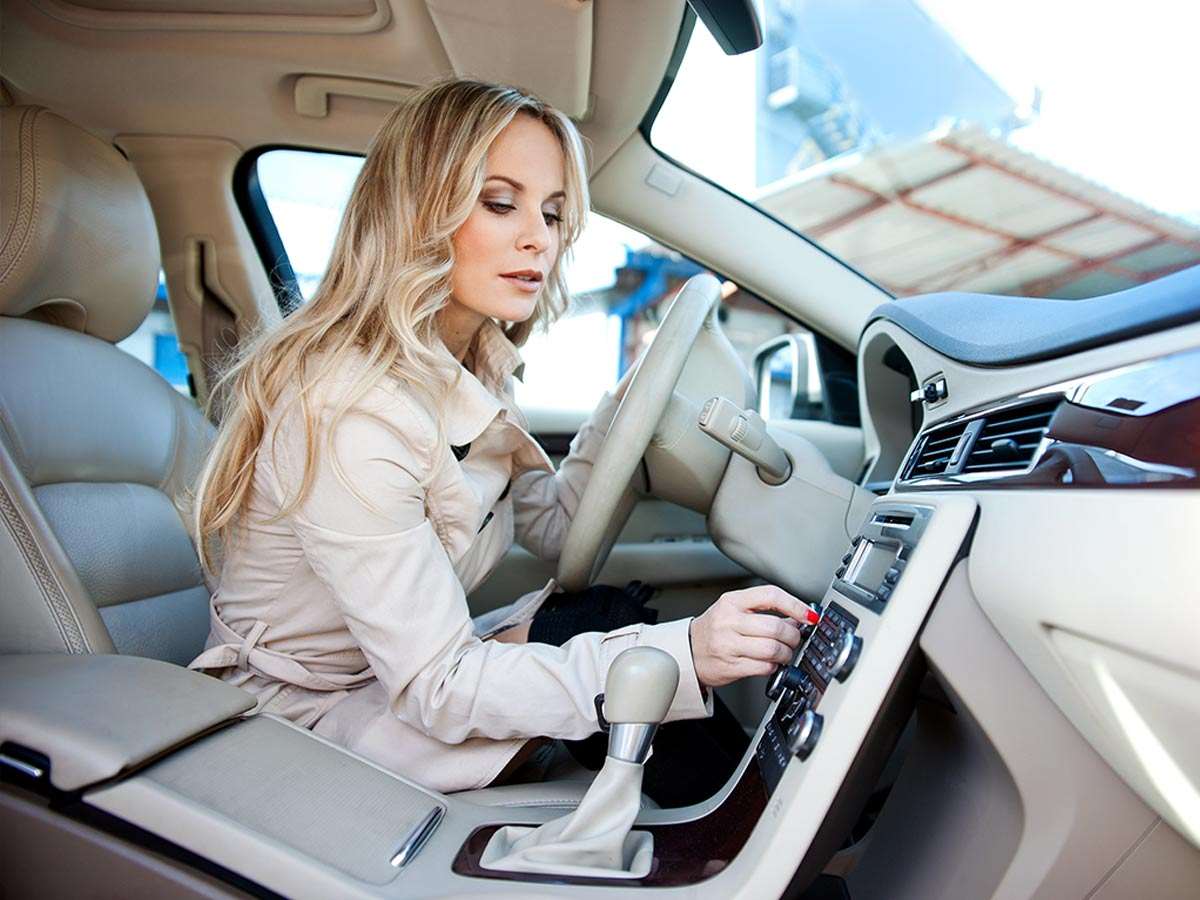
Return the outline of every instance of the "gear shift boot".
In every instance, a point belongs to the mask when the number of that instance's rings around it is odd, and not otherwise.
[[[677,664],[669,654],[651,647],[634,647],[618,655],[607,672],[604,709],[610,725],[608,753],[603,766],[578,807],[570,814],[537,827],[506,826],[495,832],[479,860],[483,867],[510,871],[612,878],[641,878],[649,873],[653,859],[653,836],[647,832],[630,830],[640,809],[643,765],[650,753],[652,736],[658,724],[664,719],[677,690],[679,675]]]
[[[630,830],[641,804],[642,766],[609,757],[579,806],[571,814],[538,827],[506,826],[495,833],[484,850],[480,862],[483,867],[504,870],[598,877],[620,877],[639,878],[649,873],[653,856],[653,836],[647,832]]]

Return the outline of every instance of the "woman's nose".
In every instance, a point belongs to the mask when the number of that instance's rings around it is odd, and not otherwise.
[[[529,250],[535,252],[543,252],[549,247],[551,239],[550,228],[547,224],[543,213],[539,210],[532,216],[526,216],[522,223],[522,228],[518,238],[518,247],[523,250]]]

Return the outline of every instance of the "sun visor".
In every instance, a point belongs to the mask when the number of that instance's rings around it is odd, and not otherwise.
[[[532,92],[577,120],[584,118],[588,110],[593,38],[593,4],[588,0],[491,0],[485,4],[475,0],[426,0],[426,4],[456,74],[513,85]]]

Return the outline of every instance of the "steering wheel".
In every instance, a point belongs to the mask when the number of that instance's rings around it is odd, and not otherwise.
[[[578,591],[588,587],[599,572],[637,500],[633,485],[635,474],[667,408],[696,339],[703,328],[717,329],[716,314],[721,296],[720,282],[710,274],[694,275],[676,295],[635,372],[593,464],[592,471],[570,525],[558,563],[556,579],[566,591]]]

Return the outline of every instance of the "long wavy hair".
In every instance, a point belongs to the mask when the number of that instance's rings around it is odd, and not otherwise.
[[[332,433],[343,414],[386,377],[420,394],[436,411],[463,370],[439,348],[438,312],[449,303],[455,255],[451,237],[470,215],[484,184],[486,156],[494,139],[519,114],[544,123],[560,142],[565,162],[560,254],[547,276],[533,315],[523,322],[501,323],[509,339],[519,347],[535,329],[562,315],[568,299],[562,268],[583,228],[589,206],[586,155],[581,136],[567,116],[532,95],[512,87],[462,79],[435,82],[413,94],[387,117],[370,145],[341,222],[327,271],[313,297],[277,327],[250,340],[210,392],[209,403],[222,410],[222,422],[189,504],[201,565],[213,574],[251,497],[256,457],[275,407],[287,389],[285,411],[300,403],[306,430],[306,449],[302,482],[274,518],[282,518],[302,503],[312,488],[317,453],[332,449]],[[312,390],[342,368],[349,355],[360,360],[320,443]],[[439,443],[444,439],[444,424],[436,415]]]

